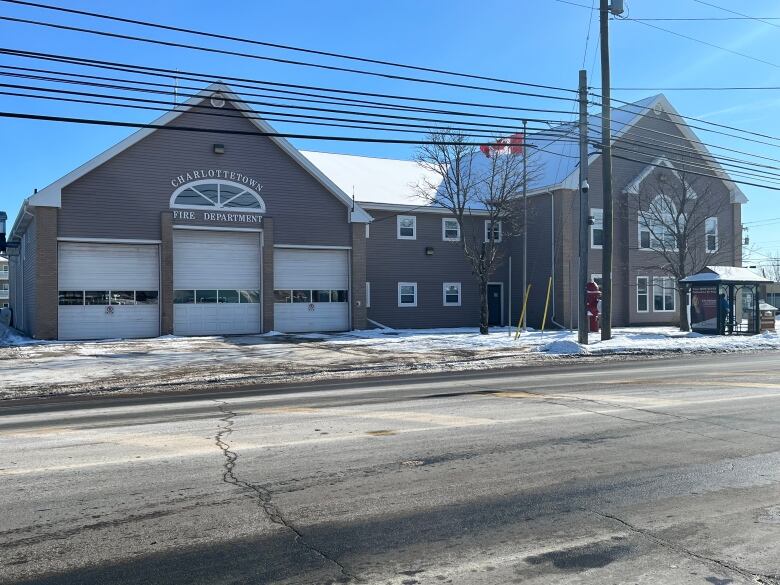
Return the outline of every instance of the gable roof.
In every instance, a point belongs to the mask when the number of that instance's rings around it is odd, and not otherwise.
[[[116,144],[24,200],[23,206],[38,206],[61,207],[61,197],[62,189],[151,134],[160,128],[142,128]],[[158,126],[167,125],[183,114],[191,110],[193,106],[216,93],[222,94],[230,103],[242,105],[237,110],[260,131],[266,133],[275,133],[275,129],[256,114],[227,86],[221,83],[212,83],[185,102],[176,106],[152,122],[151,125]],[[269,138],[336,197],[349,208],[353,207],[352,199],[296,149],[289,141],[281,137],[269,136]],[[354,209],[351,214],[351,220],[357,222],[370,222],[372,217],[358,205],[354,205]],[[15,222],[12,234],[17,226]]]
[[[691,142],[691,147],[708,160],[708,164],[729,190],[732,203],[747,203],[747,198],[741,190],[718,163],[716,158],[699,139],[684,119],[663,94],[658,94],[611,110],[611,143],[613,144],[635,126],[651,111],[665,111],[687,141]],[[574,138],[578,136],[578,128],[576,124],[564,124],[553,129],[570,131],[557,139],[543,141],[538,144],[539,160],[545,169],[557,169],[552,175],[545,170],[545,177],[532,190],[536,192],[542,190],[547,191],[560,188],[578,189],[579,173],[578,145],[571,142],[561,143],[562,138]],[[601,141],[601,116],[590,115],[587,120],[590,141],[597,142]],[[599,153],[589,155],[589,165],[600,157]],[[533,142],[533,135],[529,135],[529,142]]]

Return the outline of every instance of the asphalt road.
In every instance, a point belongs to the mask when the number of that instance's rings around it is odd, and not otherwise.
[[[133,584],[262,583],[501,584],[506,583],[683,584],[780,583],[780,353],[721,355],[472,373],[209,394],[0,405],[0,583]]]

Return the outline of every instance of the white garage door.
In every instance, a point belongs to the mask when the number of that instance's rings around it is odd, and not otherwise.
[[[58,318],[59,338],[68,340],[152,337],[159,335],[159,254],[157,245],[98,244],[61,242],[58,249],[58,263],[59,297]]]
[[[289,249],[279,248],[274,251],[274,287],[275,291],[274,318],[274,329],[284,332],[343,331],[349,329],[349,288],[348,251],[342,250]]]
[[[252,334],[261,332],[261,255],[260,234],[256,232],[180,230],[174,230],[174,333],[178,335],[201,335]]]

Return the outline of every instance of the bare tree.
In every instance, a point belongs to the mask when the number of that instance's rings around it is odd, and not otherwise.
[[[523,174],[523,152],[518,135],[506,139],[497,137],[494,146],[481,148],[470,142],[467,136],[453,130],[435,130],[427,137],[431,143],[419,147],[416,158],[419,165],[436,176],[436,180],[427,180],[418,186],[418,193],[427,203],[448,209],[458,224],[461,236],[460,244],[480,289],[480,333],[487,334],[489,321],[487,291],[488,282],[506,254],[500,241],[518,234],[523,229],[518,201],[523,189],[523,180],[530,182],[538,175],[538,168],[530,156],[526,162],[527,172]]]
[[[766,260],[763,264],[762,269],[765,277],[770,279],[774,282],[780,282],[780,250],[778,250],[773,253],[768,254]]]
[[[677,293],[680,329],[684,331],[690,331],[687,310],[687,295],[685,290],[677,285],[679,280],[717,262],[718,257],[732,253],[735,244],[722,229],[719,233],[717,219],[727,209],[730,202],[728,196],[714,190],[712,180],[671,168],[659,168],[641,183],[637,192],[627,195],[627,204],[630,211],[637,218],[640,232],[639,248],[655,251],[643,268],[660,270],[674,282],[671,286],[664,284],[664,291],[673,290]]]

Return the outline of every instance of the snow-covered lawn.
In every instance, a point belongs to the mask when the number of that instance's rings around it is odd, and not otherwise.
[[[780,349],[780,335],[777,330],[753,336],[713,336],[692,332],[684,333],[673,327],[634,327],[613,329],[613,339],[601,342],[600,334],[589,334],[589,345],[580,345],[577,341],[577,334],[568,330],[543,332],[530,330],[515,338],[515,331],[493,329],[489,335],[480,335],[476,328],[465,328],[418,330],[384,330],[356,331],[348,334],[351,339],[321,337],[325,343],[369,347],[373,349],[397,352],[426,352],[434,350],[470,350],[523,349],[527,351],[558,355],[585,354],[669,352],[725,352],[770,349]]]
[[[614,356],[671,352],[720,352],[780,350],[780,334],[771,332],[749,337],[704,336],[694,333],[685,334],[669,327],[617,328],[611,341],[602,342],[597,334],[592,334],[588,346],[576,344],[576,334],[568,331],[525,332],[517,339],[504,328],[481,336],[475,328],[418,330],[375,330],[333,334],[286,335],[275,333],[251,336],[205,337],[184,338],[171,336],[152,339],[72,342],[38,342],[9,331],[0,334],[0,398],[70,394],[201,389],[231,386],[360,377],[401,373],[470,370],[575,360],[585,355],[604,356],[600,359],[625,359]]]

